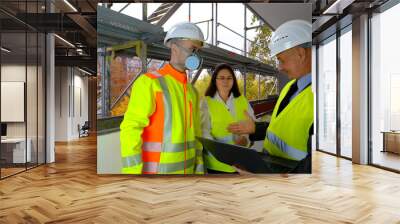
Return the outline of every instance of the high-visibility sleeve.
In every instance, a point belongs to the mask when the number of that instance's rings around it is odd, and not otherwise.
[[[154,80],[142,74],[133,84],[129,104],[127,110],[124,115],[124,118],[120,126],[121,155],[122,163],[122,173],[133,174],[141,174],[143,164],[141,156],[142,152],[141,148],[142,144],[142,140],[141,136],[145,127],[149,125],[149,117],[154,113],[156,105],[155,102],[155,94],[153,90],[153,84]]]

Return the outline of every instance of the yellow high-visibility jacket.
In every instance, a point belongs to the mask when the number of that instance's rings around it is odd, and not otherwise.
[[[194,89],[191,84],[187,82],[186,74],[175,70],[169,63],[156,72],[147,73],[138,78],[133,85],[129,104],[120,127],[121,153],[123,167],[121,173],[138,174],[204,174],[202,154],[202,145],[194,138],[201,135],[199,112],[198,97]]]
[[[310,86],[307,87],[288,103],[288,105],[277,115],[278,108],[289,90],[291,85],[295,83],[296,80],[292,80],[283,88],[273,112],[270,123],[267,130],[266,137],[264,141],[264,149],[271,155],[293,160],[299,161],[305,158],[308,153],[307,148],[307,144],[309,136],[309,130],[313,122],[313,113],[314,103],[313,94]]]
[[[235,144],[234,142],[233,133],[228,132],[227,128],[231,123],[240,121],[246,119],[244,112],[249,110],[249,104],[246,98],[242,95],[233,99],[233,105],[232,110],[234,111],[229,111],[224,103],[211,97],[206,96],[206,101],[208,109],[208,115],[210,119],[210,135],[218,141],[225,143],[231,144]],[[204,153],[204,162],[207,169],[226,172],[230,173],[237,172],[235,168],[229,165],[219,161],[208,151]]]

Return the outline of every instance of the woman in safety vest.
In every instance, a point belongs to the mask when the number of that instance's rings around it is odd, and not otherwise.
[[[206,91],[205,96],[201,103],[201,124],[203,137],[213,139],[225,143],[247,146],[249,142],[248,139],[248,135],[238,135],[228,132],[227,127],[233,122],[238,122],[246,119],[245,112],[247,112],[254,120],[254,112],[247,100],[240,92],[234,72],[231,66],[227,64],[218,64],[212,75],[211,81]],[[208,173],[236,173],[236,169],[229,165],[219,161],[210,153],[206,150],[203,150],[204,162],[207,169]]]

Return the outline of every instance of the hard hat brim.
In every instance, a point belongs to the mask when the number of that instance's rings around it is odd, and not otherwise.
[[[187,40],[197,43],[203,48],[208,48],[210,47],[208,43],[207,42],[195,39],[187,38],[172,38],[167,40],[166,40],[164,44],[167,46],[167,44],[170,40],[174,39],[183,40]]]

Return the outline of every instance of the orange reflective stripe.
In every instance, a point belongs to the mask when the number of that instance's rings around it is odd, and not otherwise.
[[[187,142],[187,134],[189,127],[188,119],[190,118],[190,127],[192,127],[193,111],[192,102],[188,100],[186,73],[182,73],[175,70],[169,65],[158,71],[145,74],[147,76],[151,78],[157,79],[161,87],[161,91],[155,93],[156,108],[154,112],[150,117],[148,126],[144,130],[142,134],[143,145],[142,146],[142,157],[143,167],[142,172],[145,174],[154,174],[159,173],[174,172],[182,170],[185,175],[186,173],[186,169],[192,167],[194,162],[194,158],[190,158],[188,162],[186,150],[194,148],[194,142]],[[172,143],[172,101],[166,79],[171,77],[171,76],[182,84],[184,96],[184,110],[183,133],[184,137],[183,142],[177,143]],[[180,152],[184,151],[184,161],[175,163],[160,163],[161,152]]]
[[[163,93],[161,92],[157,92],[156,95],[156,111],[151,115],[149,124],[144,130],[142,134],[142,138],[144,142],[160,142],[160,144],[163,140],[164,120],[164,110]]]
[[[160,143],[158,144],[161,145],[164,135],[163,136],[164,126],[164,97],[162,92],[156,92],[156,111],[151,115],[149,124],[144,130],[142,134],[143,145],[142,146],[142,159],[144,163],[149,162],[154,162],[158,163],[160,161],[161,149],[152,149],[148,148],[152,145],[155,146],[156,143]],[[154,144],[148,144],[151,142]]]
[[[147,151],[143,151],[142,154],[142,158],[143,162],[157,162],[157,164],[160,160],[160,157],[161,153],[159,152],[153,152]]]

